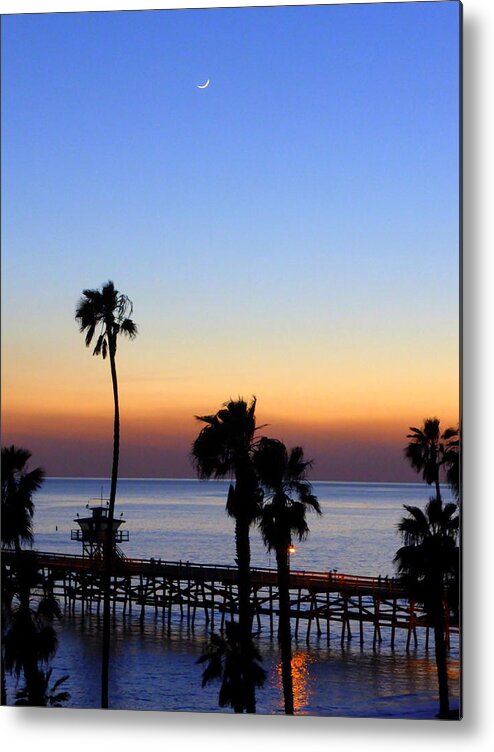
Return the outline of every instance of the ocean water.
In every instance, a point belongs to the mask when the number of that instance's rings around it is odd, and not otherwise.
[[[311,531],[307,541],[295,544],[297,552],[291,556],[292,569],[325,571],[336,568],[341,572],[363,575],[390,575],[394,574],[393,557],[401,542],[395,527],[405,512],[403,504],[422,506],[428,501],[430,490],[425,484],[348,483],[315,482],[312,486],[322,508],[322,516],[308,512],[308,523]],[[129,530],[129,541],[121,545],[127,556],[141,558],[153,557],[171,561],[185,561],[218,564],[234,564],[235,555],[232,519],[224,512],[229,483],[225,481],[123,479],[119,481],[116,506],[116,518],[123,514],[124,528]],[[74,479],[48,478],[36,497],[36,510],[34,522],[35,549],[78,554],[81,544],[70,540],[70,530],[77,528],[76,515],[86,515],[85,507],[89,500],[108,496],[110,483],[99,479]],[[258,532],[253,530],[251,536],[252,564],[256,566],[275,566],[274,556],[267,553]],[[445,500],[449,499],[448,491],[444,489]]]
[[[329,646],[325,634],[306,643],[303,629],[294,646],[294,688],[296,712],[312,715],[421,718],[434,718],[437,708],[437,683],[433,648],[406,652],[402,641],[393,652],[385,638],[375,652],[368,636],[362,649],[357,638],[341,647],[337,624]],[[234,564],[233,520],[224,512],[228,483],[223,481],[121,479],[118,486],[116,516],[122,515],[131,538],[121,546],[128,557],[221,564]],[[313,483],[323,514],[307,516],[311,533],[307,540],[297,544],[291,559],[292,569],[326,571],[333,569],[350,574],[393,576],[393,557],[401,542],[395,526],[404,513],[403,504],[423,506],[429,498],[429,489],[423,484]],[[110,689],[111,707],[127,709],[218,712],[218,684],[201,688],[201,668],[196,663],[208,634],[206,625],[198,619],[193,632],[174,614],[170,630],[152,612],[141,628],[137,616],[117,619],[113,627]],[[76,515],[85,516],[88,501],[108,496],[110,482],[99,479],[73,479],[49,478],[35,497],[34,546],[38,550],[78,554],[81,544],[70,540],[70,530],[76,528]],[[71,707],[99,707],[100,620],[95,616],[66,615],[58,627],[59,647],[53,663],[53,679],[67,673]],[[258,692],[258,713],[283,713],[283,705],[278,646],[265,630],[258,639],[268,677],[264,688]],[[458,705],[459,679],[459,639],[453,635],[450,654],[450,688],[453,705]],[[274,555],[267,554],[257,530],[251,530],[252,565],[275,567]]]

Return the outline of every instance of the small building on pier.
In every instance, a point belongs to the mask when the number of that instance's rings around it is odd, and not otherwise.
[[[104,548],[107,537],[108,526],[109,500],[101,499],[98,504],[88,504],[86,508],[91,512],[90,516],[78,517],[73,521],[80,525],[78,529],[71,530],[71,540],[82,542],[83,556],[94,560],[102,560],[104,556]],[[125,558],[118,544],[129,540],[129,531],[119,529],[126,521],[121,517],[113,520],[113,551],[120,558]]]

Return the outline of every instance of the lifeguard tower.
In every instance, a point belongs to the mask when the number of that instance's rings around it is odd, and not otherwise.
[[[71,530],[71,540],[82,541],[83,557],[102,561],[104,557],[104,550],[108,526],[109,499],[91,499],[85,508],[91,512],[90,516],[78,517],[73,521],[79,525],[79,529]],[[129,531],[119,529],[125,522],[124,518],[113,519],[113,546],[114,554],[119,558],[126,558],[118,544],[129,540]]]

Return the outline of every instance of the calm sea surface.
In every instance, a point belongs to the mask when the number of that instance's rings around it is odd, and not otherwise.
[[[402,644],[393,653],[385,639],[376,653],[372,651],[372,640],[367,639],[362,651],[358,639],[341,650],[336,624],[329,648],[324,634],[319,642],[313,637],[309,646],[303,637],[294,646],[294,678],[296,711],[303,714],[433,718],[436,711],[437,690],[433,650],[406,653]],[[429,489],[423,484],[316,483],[312,485],[322,507],[323,516],[307,515],[311,533],[307,540],[299,544],[291,562],[293,570],[328,570],[365,575],[394,575],[393,556],[401,542],[395,526],[404,513],[403,504],[423,506],[429,498]],[[226,515],[225,505],[228,483],[190,480],[123,479],[118,482],[116,517],[122,514],[131,539],[122,545],[127,556],[219,564],[234,564],[233,521]],[[143,631],[133,619],[117,620],[112,641],[111,703],[114,708],[217,711],[218,685],[200,688],[201,667],[196,665],[207,631],[198,621],[192,636],[176,614],[170,632],[152,614],[147,618]],[[47,479],[35,500],[35,549],[79,554],[80,544],[69,540],[77,514],[85,517],[87,501],[109,495],[109,482],[99,479]],[[54,678],[68,672],[72,707],[97,707],[99,703],[100,626],[96,618],[65,617],[59,628],[59,648],[54,661]],[[283,712],[277,643],[261,633],[260,646],[269,679],[258,695],[258,711],[268,713]],[[267,553],[256,529],[251,530],[252,565],[275,566],[274,558]],[[453,637],[450,672],[451,695],[458,705],[458,644]]]

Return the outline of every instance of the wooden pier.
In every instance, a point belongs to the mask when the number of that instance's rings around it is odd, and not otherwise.
[[[371,640],[374,649],[385,639],[394,649],[398,634],[402,635],[406,649],[418,647],[418,634],[422,636],[421,644],[428,650],[431,627],[424,612],[411,600],[394,578],[355,576],[331,572],[297,571],[290,573],[290,598],[293,638],[325,637],[328,645],[336,637],[344,647],[346,641],[356,636],[362,646],[365,639]],[[170,627],[173,613],[177,614],[192,630],[198,617],[212,629],[222,630],[226,619],[238,614],[237,567],[166,561],[151,559],[130,559],[121,555],[115,557],[111,593],[114,615],[117,608],[125,616],[137,612],[142,622],[150,609]],[[77,603],[82,613],[100,611],[102,599],[101,580],[102,562],[83,556],[36,552],[39,569],[57,597],[63,600],[70,613],[75,613]],[[253,568],[251,572],[254,630],[263,629],[274,635],[279,609],[276,569]],[[13,552],[2,551],[2,557],[7,577],[15,560]],[[445,606],[447,636],[460,630]]]

